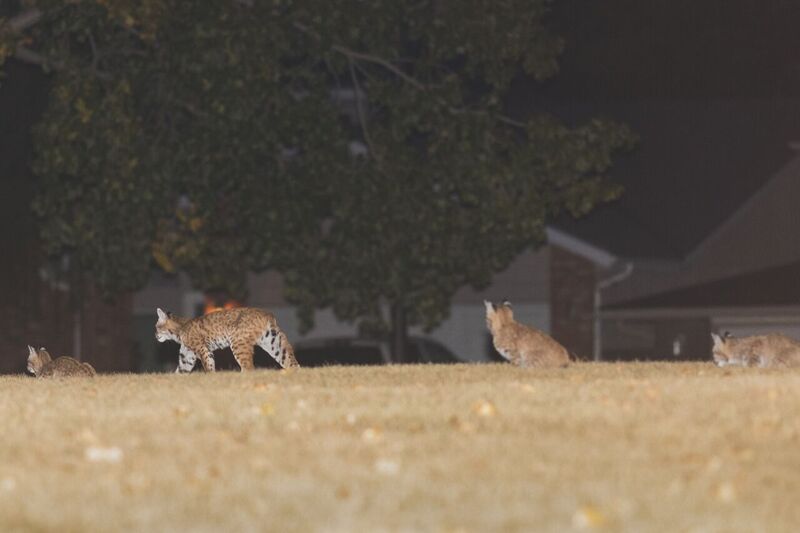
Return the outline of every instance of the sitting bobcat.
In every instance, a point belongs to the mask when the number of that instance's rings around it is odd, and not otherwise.
[[[198,358],[206,371],[212,372],[216,369],[212,351],[230,346],[236,360],[242,371],[254,369],[253,358],[255,345],[260,346],[284,368],[299,366],[295,358],[293,349],[286,336],[278,326],[275,317],[271,314],[260,309],[243,307],[216,311],[194,319],[181,318],[157,308],[156,339],[160,342],[172,340],[180,344],[180,355],[176,373],[186,373],[191,372]]]
[[[501,355],[512,363],[524,367],[559,367],[568,365],[570,360],[567,350],[550,336],[534,328],[526,326],[515,321],[510,303],[506,301],[499,305],[484,300],[486,311],[486,318],[487,326],[493,337],[493,345]]]
[[[90,364],[81,362],[71,357],[62,356],[54,360],[52,358],[45,348],[41,347],[38,351],[29,345],[28,347],[29,353],[27,363],[27,370],[36,377],[59,377],[82,376],[92,377],[96,374],[95,370]]]
[[[775,333],[735,338],[726,332],[723,336],[712,333],[713,346],[712,353],[715,364],[719,366],[770,367],[785,367],[800,366],[800,342],[787,336]]]

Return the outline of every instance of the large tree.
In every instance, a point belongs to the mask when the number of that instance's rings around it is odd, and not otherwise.
[[[329,307],[341,318],[395,331],[395,355],[401,355],[408,325],[434,326],[446,317],[452,294],[463,285],[481,286],[525,249],[542,243],[544,224],[565,209],[579,215],[620,192],[606,177],[614,152],[631,144],[627,128],[601,119],[571,129],[552,117],[540,115],[521,121],[506,117],[503,98],[514,77],[529,76],[541,81],[555,73],[562,42],[544,26],[549,0],[380,1],[244,0],[198,3],[169,0],[39,0],[20,8],[31,24],[6,24],[5,35],[18,35],[16,51],[54,71],[50,106],[36,132],[35,170],[43,185],[34,208],[42,216],[44,241],[51,254],[70,253],[99,286],[111,292],[142,287],[154,265],[188,272],[198,288],[224,288],[242,294],[246,272],[275,268],[284,274],[287,298],[298,305],[303,322],[310,324],[314,309]]]

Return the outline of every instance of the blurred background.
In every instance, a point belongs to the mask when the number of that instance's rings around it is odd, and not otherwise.
[[[800,60],[800,4],[787,1],[666,2],[561,0],[556,2],[467,2],[455,10],[440,2],[353,3],[266,4],[244,1],[192,9],[175,2],[3,2],[0,11],[0,188],[0,237],[6,257],[0,268],[0,372],[23,372],[27,343],[92,362],[98,371],[173,371],[178,345],[154,340],[155,307],[192,317],[241,304],[269,309],[298,349],[300,364],[487,361],[498,359],[485,326],[483,300],[511,300],[517,320],[548,332],[577,356],[586,360],[707,359],[712,330],[744,334],[781,331],[800,338]],[[231,357],[220,354],[218,368],[235,368]],[[256,366],[273,365],[260,351]]]

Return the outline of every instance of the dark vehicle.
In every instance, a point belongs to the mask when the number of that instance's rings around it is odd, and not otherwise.
[[[298,341],[294,347],[296,357],[301,367],[311,367],[331,365],[378,365],[390,363],[390,346],[388,342],[380,340],[350,337],[331,337]],[[429,338],[419,337],[409,337],[404,363],[457,363],[462,362],[452,352],[439,342]]]

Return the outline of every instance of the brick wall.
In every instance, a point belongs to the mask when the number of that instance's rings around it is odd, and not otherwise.
[[[550,257],[550,331],[552,336],[566,347],[573,355],[585,360],[593,359],[594,319],[594,292],[596,281],[596,266],[589,261],[556,246],[552,246]]]

